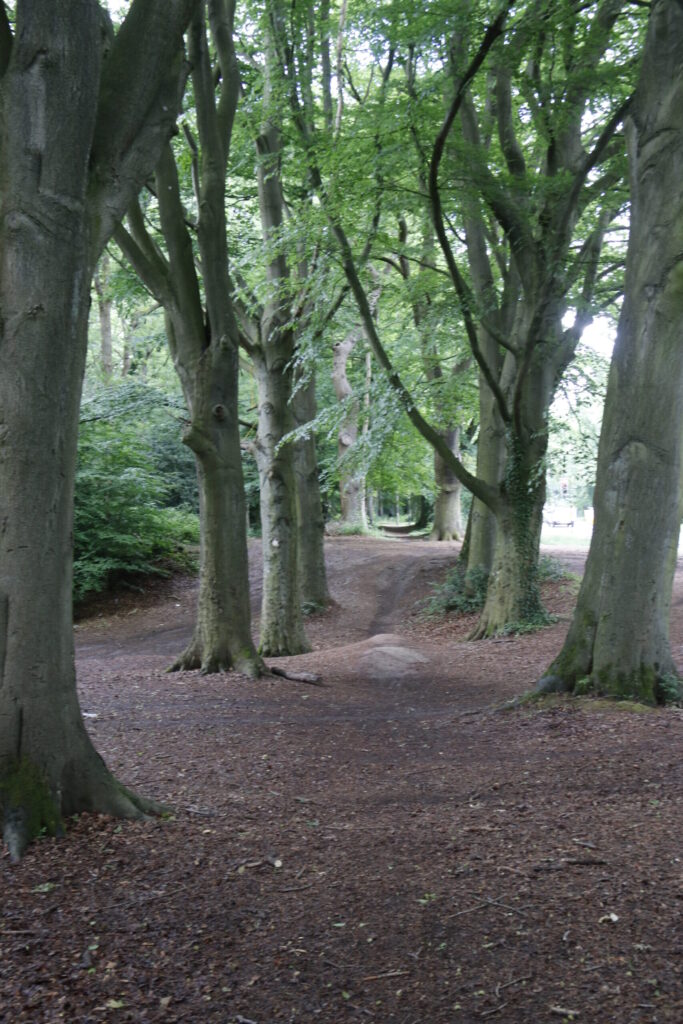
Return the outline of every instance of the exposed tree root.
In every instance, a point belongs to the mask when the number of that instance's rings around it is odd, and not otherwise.
[[[456,542],[461,540],[461,535],[458,530],[454,530],[446,529],[438,530],[434,528],[431,533],[429,539],[433,541],[442,542]]]
[[[207,675],[235,671],[254,679],[259,677],[263,672],[263,663],[257,655],[248,654],[241,658],[233,658],[228,652],[200,654],[198,641],[194,640],[167,670],[170,673],[182,671],[198,671],[203,675]]]
[[[62,816],[82,812],[99,813],[125,819],[146,819],[169,812],[169,807],[130,791],[116,780],[109,772],[100,758],[84,767],[81,776],[89,780],[84,789],[74,794],[65,793],[61,806],[51,793],[48,784],[36,785],[35,781],[39,776],[38,771],[30,766],[30,762],[23,762],[13,778],[22,780],[29,779],[32,784],[19,795],[16,786],[6,802],[2,815],[2,838],[8,849],[11,863],[16,864],[20,861],[27,847],[36,836],[45,832],[59,837],[64,834]]]
[[[259,647],[259,654],[264,657],[281,657],[296,656],[302,654],[309,653],[310,649],[305,641],[301,641],[290,643],[284,639],[280,638],[280,640],[266,640],[261,643]]]
[[[536,684],[534,692],[538,695],[543,695],[553,693],[567,693],[572,691],[573,686],[570,680],[562,676],[555,674],[547,674],[540,679]]]
[[[19,863],[30,840],[27,815],[24,808],[12,808],[6,809],[3,820],[3,840],[8,849],[11,863],[15,864]]]
[[[167,670],[170,673],[181,671],[194,671],[202,668],[202,661],[199,655],[194,639],[192,642],[171,665]]]
[[[326,685],[321,681],[321,677],[315,674],[302,671],[296,671],[286,670],[280,667],[272,666],[265,666],[269,674],[282,677],[289,680],[303,682],[312,685],[323,687]]]

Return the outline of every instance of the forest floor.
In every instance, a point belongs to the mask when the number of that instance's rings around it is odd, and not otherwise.
[[[191,579],[170,579],[135,597],[111,598],[77,627],[79,688],[86,721],[99,751],[123,783],[172,807],[168,818],[130,824],[88,814],[70,822],[65,839],[38,841],[17,868],[0,856],[0,1021],[5,1022],[215,1022],[219,1024],[389,1024],[555,1024],[663,1024],[683,1021],[680,981],[681,842],[681,711],[626,708],[602,702],[558,700],[503,711],[498,705],[532,687],[561,645],[577,587],[569,581],[545,584],[543,594],[558,624],[529,635],[464,644],[471,620],[425,620],[419,605],[453,562],[456,546],[409,539],[335,538],[328,542],[329,575],[336,606],[307,620],[312,653],[279,664],[320,673],[321,687],[282,679],[164,672],[190,635],[197,584]],[[672,622],[673,651],[683,671],[683,564],[679,561]],[[580,573],[585,553],[553,550],[552,554]],[[253,543],[253,570],[258,578],[258,544]]]

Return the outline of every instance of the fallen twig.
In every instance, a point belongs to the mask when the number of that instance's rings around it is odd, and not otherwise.
[[[505,1002],[490,1010],[480,1012],[480,1016],[483,1018],[491,1016],[500,1012],[504,1008],[509,1004]]]
[[[503,990],[514,985],[519,984],[525,981],[534,979],[532,974],[527,976],[523,976],[519,978],[513,979],[506,983],[497,985],[496,990],[496,994],[498,997],[498,993]]]
[[[361,979],[365,982],[377,980],[385,978],[397,977],[399,976],[408,974],[408,971],[400,969],[396,969],[374,975],[367,976]]]

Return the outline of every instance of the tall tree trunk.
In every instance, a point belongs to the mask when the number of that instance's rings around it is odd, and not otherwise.
[[[480,639],[523,624],[546,624],[549,620],[542,604],[537,582],[538,555],[543,506],[545,499],[544,478],[538,478],[526,469],[529,463],[523,454],[521,458],[509,459],[511,473],[518,472],[518,478],[506,487],[506,496],[497,516],[493,562],[489,576],[484,608],[470,639]]]
[[[367,530],[367,523],[365,505],[365,477],[349,464],[352,451],[358,440],[360,413],[360,402],[353,392],[347,373],[348,360],[357,343],[363,336],[362,329],[354,328],[343,340],[333,346],[332,382],[338,402],[344,406],[344,413],[337,440],[341,513],[341,525],[348,527],[357,527],[363,530]]]
[[[598,457],[594,529],[585,573],[572,623],[564,647],[539,686],[544,689],[589,691],[652,702],[675,698],[681,692],[669,645],[669,613],[679,531],[683,449],[683,360],[681,356],[681,321],[683,305],[683,7],[675,0],[654,0],[641,73],[629,130],[632,208],[624,300],[609,379]]]
[[[260,482],[260,501],[263,555],[263,589],[260,632],[260,652],[272,656],[302,653],[308,649],[303,627],[301,592],[297,552],[298,530],[293,445],[279,443],[294,427],[289,401],[292,392],[290,354],[282,352],[278,358],[272,340],[263,356],[255,354],[254,363],[259,392],[258,429],[256,453]]]
[[[431,540],[452,541],[460,540],[462,536],[462,523],[461,500],[462,486],[450,466],[441,457],[438,452],[434,452],[434,472],[437,489],[435,498],[434,517]],[[460,428],[455,428],[446,432],[445,440],[456,457],[460,458]]]
[[[213,37],[221,67],[221,100],[216,105],[204,5],[195,13],[189,34],[199,145],[192,138],[193,176],[198,210],[197,239],[203,270],[203,290],[199,284],[172,148],[166,145],[155,172],[160,220],[168,256],[161,253],[146,229],[145,220],[137,203],[128,213],[129,232],[120,227],[116,235],[118,243],[146,285],[164,307],[168,342],[191,420],[183,439],[195,454],[200,498],[200,575],[196,625],[191,642],[172,667],[176,670],[199,669],[205,673],[234,669],[256,677],[263,668],[252,641],[246,534],[246,514],[238,416],[239,331],[232,302],[225,220],[225,179],[233,119],[241,84],[232,41],[232,6],[227,2],[218,18],[218,7],[211,5],[210,16]]]
[[[497,489],[500,484],[505,456],[505,431],[493,395],[480,374],[479,385],[479,428],[477,446],[477,477]],[[490,574],[493,564],[497,527],[496,518],[492,510],[473,495],[469,526],[470,532],[467,554],[467,573],[482,572]]]
[[[261,663],[252,644],[246,535],[246,510],[237,411],[237,343],[229,349],[223,346],[206,350],[194,369],[188,404],[191,411],[191,422],[182,439],[196,455],[200,506],[200,559],[199,592],[195,626],[191,643],[172,666],[173,671],[199,669],[204,673],[236,670],[253,677],[260,675]]]
[[[78,413],[86,353],[89,298],[93,268],[115,225],[152,169],[177,111],[181,34],[190,14],[190,3],[135,5],[113,43],[106,63],[102,64],[103,24],[101,8],[94,2],[18,2],[15,32],[13,40],[4,5],[0,9],[2,48],[0,64],[0,309],[0,758],[0,809],[4,838],[15,861],[28,841],[43,828],[58,832],[63,817],[84,809],[132,817],[156,806],[126,791],[107,770],[85,731],[76,694],[72,625],[72,537]]]
[[[308,649],[303,626],[298,554],[297,500],[293,445],[282,441],[295,425],[290,404],[293,391],[292,361],[295,343],[288,300],[290,286],[288,262],[277,244],[284,219],[285,206],[281,177],[281,135],[271,108],[275,52],[274,40],[268,42],[264,73],[264,122],[257,143],[258,164],[257,173],[260,218],[263,241],[269,250],[266,274],[269,292],[261,314],[259,328],[260,343],[252,351],[259,394],[258,431],[256,449],[259,472],[264,576],[260,637],[260,652],[273,656],[300,653]]]
[[[326,607],[330,600],[327,582],[324,551],[324,539],[325,523],[320,492],[319,473],[314,434],[297,439],[294,448],[294,464],[296,480],[298,539],[298,556],[301,597],[304,606],[312,609]],[[292,410],[296,427],[302,427],[313,422],[316,415],[315,382],[313,376],[309,381],[302,382],[296,390],[292,400]]]
[[[83,222],[71,217],[69,206],[53,210],[36,190],[37,181],[8,180],[6,166],[2,184],[4,212],[0,245],[3,255],[0,296],[4,325],[0,348],[0,587],[0,810],[4,811],[3,834],[14,860],[20,856],[26,841],[45,827],[52,832],[59,829],[61,818],[85,809],[133,816],[141,804],[117,784],[94,749],[83,725],[76,694],[72,629],[72,520],[78,414],[87,340],[89,266]],[[26,390],[27,381],[40,400],[32,401]],[[20,212],[34,210],[30,219]]]
[[[537,583],[537,572],[543,507],[545,503],[546,483],[544,467],[548,441],[546,413],[552,397],[554,381],[545,358],[537,357],[528,369],[527,399],[525,404],[523,429],[519,434],[513,426],[508,429],[504,445],[498,433],[493,429],[490,450],[492,460],[504,456],[504,462],[499,471],[499,503],[497,511],[493,558],[484,608],[479,622],[472,635],[473,639],[489,636],[522,623],[540,625],[549,621],[543,608]],[[542,335],[548,339],[561,333],[561,327],[550,317]]]

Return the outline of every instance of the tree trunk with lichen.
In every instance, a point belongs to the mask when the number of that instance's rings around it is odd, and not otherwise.
[[[72,555],[73,499],[79,405],[86,353],[90,287],[95,264],[114,227],[153,168],[164,140],[169,136],[179,100],[180,52],[191,3],[159,2],[133,8],[103,60],[107,28],[99,3],[59,1],[20,3],[16,6],[16,29],[13,37],[4,6],[0,10],[0,254],[0,627],[0,817],[12,860],[19,859],[27,842],[43,828],[58,833],[63,818],[84,810],[135,818],[159,807],[127,791],[109,772],[85,731],[76,693],[72,623]],[[124,82],[126,96],[121,100],[118,87]]]
[[[658,0],[653,5],[640,78],[628,132],[631,167],[632,210],[624,300],[610,372],[598,459],[593,537],[573,620],[562,650],[538,685],[540,689],[600,693],[652,703],[678,699],[681,691],[669,644],[669,613],[680,523],[683,446],[683,361],[681,350],[681,324],[683,309],[683,10],[677,0]]]
[[[512,631],[521,625],[542,625],[549,621],[542,604],[537,582],[538,552],[543,501],[540,494],[504,501],[498,516],[493,561],[489,575],[484,608],[470,639],[481,639],[507,630]]]

